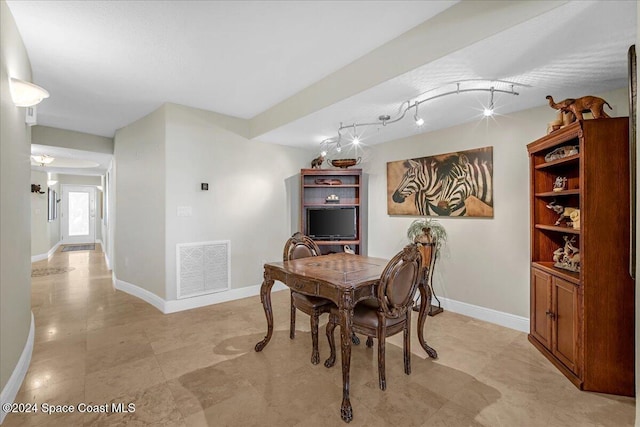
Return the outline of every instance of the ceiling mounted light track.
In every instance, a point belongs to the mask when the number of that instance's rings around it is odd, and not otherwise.
[[[340,123],[337,136],[324,139],[321,143],[321,154],[326,157],[329,152],[341,153],[343,148],[343,131],[353,129],[353,134],[350,144],[362,145],[362,141],[356,131],[356,127],[377,126],[385,126],[401,121],[407,114],[409,110],[414,109],[413,119],[418,127],[422,127],[426,121],[419,115],[418,109],[420,105],[426,102],[451,95],[458,95],[463,93],[478,92],[490,92],[489,104],[483,108],[483,117],[490,117],[494,115],[495,111],[494,94],[499,93],[516,96],[520,94],[513,89],[518,84],[506,81],[483,81],[472,80],[462,82],[455,82],[455,89],[436,94],[425,98],[418,97],[414,100],[407,100],[400,105],[398,116],[393,118],[387,114],[383,114],[378,117],[378,121],[362,123],[355,122],[350,124],[344,125]],[[425,92],[423,94],[444,89],[451,84],[439,88]],[[473,87],[461,88],[461,84],[474,85]],[[500,86],[506,86],[510,89],[501,89]]]

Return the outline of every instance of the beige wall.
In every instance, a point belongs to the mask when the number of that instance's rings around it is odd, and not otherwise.
[[[438,131],[423,134],[374,146],[373,161],[364,167],[369,176],[368,242],[369,256],[390,257],[406,243],[406,228],[415,217],[386,215],[386,162],[446,153],[493,145],[494,167],[494,219],[460,218],[437,218],[448,230],[448,242],[435,272],[434,287],[437,295],[458,301],[529,318],[529,167],[526,145],[545,134],[547,123],[555,118],[556,112],[548,107],[541,107],[496,118],[495,122],[473,122]],[[601,94],[613,107],[612,116],[628,116],[627,89]]]
[[[8,80],[10,76],[31,81],[31,66],[20,35],[17,30],[14,20],[5,2],[0,0],[0,200],[0,389],[4,389],[25,347],[31,320],[31,287],[30,272],[31,268],[30,231],[30,144],[31,140],[30,129],[25,123],[25,109],[15,107],[11,99]]]
[[[246,137],[248,130],[247,121],[174,104],[166,104],[154,113],[116,132],[115,140],[116,188],[115,215],[124,221],[115,220],[115,272],[117,279],[142,288],[166,300],[176,300],[176,244],[217,240],[231,240],[231,287],[236,288],[260,284],[262,276],[262,266],[265,261],[278,260],[281,256],[282,245],[297,225],[298,196],[291,182],[316,154],[305,150],[250,141]],[[188,217],[177,217],[177,207],[190,207],[192,214]],[[201,191],[199,185],[204,182],[209,183],[209,191]]]
[[[39,171],[31,171],[31,184],[35,184],[40,185],[44,194],[31,193],[31,256],[45,255],[60,241],[60,212],[58,212],[58,217],[53,221],[48,221],[48,195],[47,191],[48,185],[48,177],[47,173]],[[60,182],[50,187],[58,193],[58,199],[60,194]]]
[[[31,256],[38,256],[46,255],[54,246],[60,242],[61,234],[61,220],[62,206],[64,200],[58,203],[58,217],[52,222],[48,222],[48,215],[47,182],[48,182],[47,173],[38,171],[31,171],[31,184],[39,184],[46,194],[39,194],[31,193]],[[59,182],[50,187],[57,192],[57,198],[62,199],[62,185],[79,185],[98,186],[102,185],[102,178],[99,176],[87,176],[77,175],[57,174],[51,178]],[[99,213],[99,199],[96,194],[96,223],[95,238],[102,241],[103,229]]]
[[[141,119],[117,131],[115,135],[114,155],[117,166],[117,174],[115,178],[116,196],[116,211],[114,243],[114,258],[112,266],[118,279],[138,286],[160,297],[165,299],[165,175],[165,106]]]
[[[113,138],[109,138],[80,132],[38,125],[33,127],[32,134],[32,144],[46,145],[88,151],[103,153],[113,154],[114,150],[114,143]]]
[[[238,122],[214,113],[173,104],[166,104],[166,275],[167,285],[166,300],[176,299],[176,244],[217,240],[231,240],[231,285],[233,289],[261,283],[264,262],[280,260],[283,244],[297,225],[298,196],[291,196],[292,190],[287,182],[298,175],[301,168],[307,167],[316,153],[300,149],[251,141],[245,138]],[[177,217],[178,206],[192,207],[192,217]],[[199,185],[204,182],[209,184],[209,191],[201,191]],[[122,170],[118,162],[118,174]],[[294,178],[297,185],[299,178]]]

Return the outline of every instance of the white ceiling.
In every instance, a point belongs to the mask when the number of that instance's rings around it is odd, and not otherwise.
[[[46,155],[55,158],[52,162],[45,166],[38,164],[31,158],[31,170],[53,173],[77,175],[103,175],[108,168],[111,161],[112,155],[108,154],[89,151],[64,148],[45,145],[31,144],[31,156]]]
[[[39,124],[107,136],[154,110],[167,101],[247,119],[251,119],[434,16],[459,2],[453,1],[144,1],[8,1],[32,62],[34,82],[48,89],[52,96],[37,107]],[[394,115],[402,102],[453,82],[471,79],[508,80],[517,83],[518,96],[496,95],[497,111],[503,114],[545,104],[547,93],[559,99],[625,87],[627,72],[627,48],[636,41],[636,1],[572,1],[407,72],[257,136],[258,141],[314,148],[321,139],[335,134],[340,122],[372,122],[381,114]],[[452,96],[422,104],[420,110],[427,123],[420,130],[409,117],[397,124],[378,129],[372,126],[363,136],[372,144],[477,119],[480,106],[488,101],[487,93]],[[459,25],[450,31],[464,31]]]

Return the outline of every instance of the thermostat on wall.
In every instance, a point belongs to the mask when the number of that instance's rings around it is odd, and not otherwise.
[[[208,191],[208,183],[201,183],[201,190],[206,191]]]

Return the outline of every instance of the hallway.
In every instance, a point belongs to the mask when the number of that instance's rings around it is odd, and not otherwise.
[[[33,269],[72,267],[71,271],[32,278],[32,301],[35,320],[35,345],[29,370],[15,402],[73,406],[74,414],[8,414],[3,426],[99,426],[122,425],[177,426],[344,426],[339,416],[341,375],[339,367],[330,369],[309,363],[311,343],[307,316],[298,315],[296,340],[288,338],[289,291],[277,292],[273,294],[275,329],[273,340],[261,354],[253,351],[254,344],[264,336],[266,325],[258,296],[165,316],[147,303],[112,288],[111,277],[98,244],[95,251],[56,252],[50,260],[33,263]],[[352,352],[352,401],[354,408],[353,426],[420,425],[606,426],[633,426],[635,408],[634,399],[578,391],[526,341],[526,334],[448,312],[427,320],[427,339],[439,351],[439,361],[427,360],[413,335],[412,375],[403,374],[401,346],[387,345],[387,391],[381,392],[377,385],[377,365],[375,352],[361,345]],[[114,404],[135,405],[134,413],[80,413],[81,403],[97,409]],[[320,348],[322,360],[328,356],[328,345],[321,333]],[[401,333],[391,341],[401,344]]]

